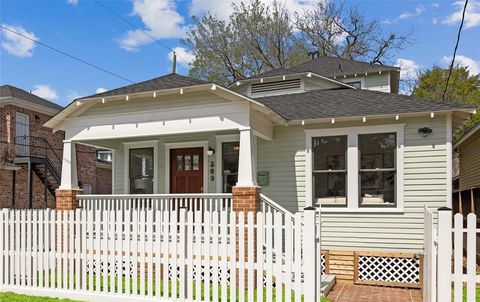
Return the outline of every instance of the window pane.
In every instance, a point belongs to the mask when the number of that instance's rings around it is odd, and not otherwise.
[[[183,156],[181,155],[177,155],[176,160],[176,167],[177,171],[183,171]]]
[[[130,189],[130,193],[135,194],[153,194],[153,175],[154,159],[153,148],[141,148],[137,149],[129,149],[129,167]]]
[[[328,172],[326,173],[314,173],[314,184],[315,198],[317,203],[323,205],[346,205],[346,180],[347,172],[338,172],[334,173]]]
[[[233,187],[237,183],[238,179],[238,173],[239,151],[239,142],[227,142],[222,144],[222,160],[223,182],[223,193],[231,193]]]
[[[378,169],[395,168],[396,137],[396,133],[381,133],[379,134],[371,134],[359,135],[360,168],[361,169]]]
[[[347,82],[345,83],[349,85],[357,88],[361,88],[361,81],[357,81],[353,82]]]
[[[193,155],[193,170],[199,170],[199,155]]]
[[[360,201],[361,205],[374,205],[389,204],[394,205],[395,203],[396,171],[375,171],[371,172],[360,172],[361,192],[360,191],[361,196]]]
[[[346,160],[347,140],[347,136],[331,136],[329,137],[319,137],[313,138],[312,144],[313,148],[313,169],[316,171],[339,170],[346,170]]]
[[[191,170],[191,168],[192,160],[191,155],[185,155],[184,158],[185,165],[184,166],[185,171],[187,171]]]

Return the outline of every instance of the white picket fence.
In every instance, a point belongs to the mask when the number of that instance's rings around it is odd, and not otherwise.
[[[437,301],[442,302],[452,301],[452,296],[454,302],[469,301],[477,301],[480,297],[476,297],[476,292],[477,286],[480,282],[480,276],[477,272],[477,253],[480,253],[477,247],[477,241],[480,231],[477,227],[477,218],[475,214],[470,214],[465,217],[461,214],[457,214],[452,217],[452,211],[448,208],[442,208],[438,210],[438,226],[437,230],[434,223],[433,214],[429,209],[425,208],[424,265],[424,289],[423,293],[425,302]]]
[[[315,223],[315,210],[305,210],[304,214],[296,214],[294,220],[284,220],[281,214],[221,212],[165,211],[140,210],[120,211],[104,211],[102,220],[93,219],[95,211],[80,209],[75,211],[33,210],[4,210],[0,212],[0,286],[3,290],[38,295],[65,297],[94,301],[262,301],[318,301],[320,294],[320,228]]]

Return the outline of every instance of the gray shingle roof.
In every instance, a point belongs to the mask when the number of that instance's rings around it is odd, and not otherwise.
[[[122,87],[110,90],[105,92],[84,97],[80,98],[81,99],[96,97],[104,97],[118,95],[128,94],[151,91],[158,90],[184,87],[209,83],[204,81],[199,80],[189,77],[171,73],[166,75],[145,81]]]
[[[373,72],[392,70],[401,70],[397,67],[377,64],[373,64],[357,61],[334,57],[323,56],[289,68],[280,68],[272,70],[250,78],[248,79],[292,74],[306,72],[312,72],[327,77],[341,76],[346,75],[361,74]]]
[[[2,85],[0,88],[0,97],[10,97],[24,100],[35,104],[40,105],[59,110],[63,109],[63,107],[59,105],[42,98],[17,87],[9,85]]]
[[[375,115],[411,113],[473,108],[470,106],[463,105],[452,103],[445,103],[437,101],[402,95],[358,89],[336,89],[334,90],[316,90],[304,93],[290,94],[257,98],[255,100],[266,105],[281,116],[288,120],[303,120],[325,118],[332,118]]]

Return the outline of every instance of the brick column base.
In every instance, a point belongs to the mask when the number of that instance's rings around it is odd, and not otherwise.
[[[256,212],[261,211],[260,195],[261,189],[260,187],[254,187],[256,186],[248,187],[242,187],[234,186],[232,189],[232,205],[233,211],[238,212]]]
[[[256,213],[261,211],[261,207],[260,196],[261,188],[252,186],[253,187],[240,187],[234,186],[232,189],[232,208],[234,212],[244,212],[244,216],[245,226],[247,226],[247,216],[248,212],[254,212],[254,220],[256,224]],[[257,239],[256,230],[253,237],[253,256],[255,262],[256,260],[257,247],[256,237]],[[248,238],[244,238],[244,253],[245,261],[248,261]],[[246,269],[244,272],[244,280],[246,286],[248,283],[248,272]],[[239,238],[239,234],[237,230],[237,254],[236,256],[239,260],[239,244],[238,246]],[[257,286],[257,282],[256,273],[254,273],[253,280],[254,288],[258,287]],[[245,234],[247,234],[247,229],[245,229]],[[239,281],[237,278],[237,284]]]
[[[55,194],[56,200],[56,209],[59,210],[73,210],[77,209],[79,205],[77,200],[76,197],[77,195],[82,193],[84,191],[80,189],[57,189]]]

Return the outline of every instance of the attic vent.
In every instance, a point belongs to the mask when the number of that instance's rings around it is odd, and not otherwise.
[[[252,94],[268,94],[272,92],[277,92],[285,90],[300,89],[301,86],[300,79],[292,79],[294,80],[289,80],[272,82],[266,83],[252,84],[251,91]]]

